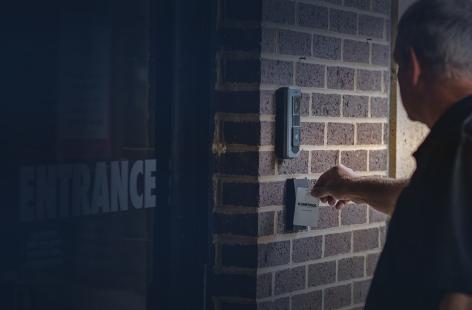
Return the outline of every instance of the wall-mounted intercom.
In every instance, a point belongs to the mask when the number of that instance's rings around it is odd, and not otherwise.
[[[278,88],[275,95],[276,103],[276,150],[278,157],[283,159],[296,158],[300,154],[301,136],[300,116],[301,104],[301,93],[300,89],[289,87]]]

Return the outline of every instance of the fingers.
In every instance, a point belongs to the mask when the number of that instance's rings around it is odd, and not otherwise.
[[[348,202],[344,200],[340,200],[335,204],[335,208],[339,210],[340,209],[344,207],[347,203]]]

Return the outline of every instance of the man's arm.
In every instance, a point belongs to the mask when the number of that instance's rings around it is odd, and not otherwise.
[[[312,195],[319,198],[323,201],[335,206],[336,208],[340,208],[349,201],[360,203],[366,203],[379,211],[390,215],[392,214],[399,195],[408,183],[410,179],[393,179],[377,177],[364,177],[358,176],[350,169],[344,166],[340,165],[330,169],[319,178],[312,190]]]
[[[470,295],[463,294],[457,293],[448,293],[442,300],[440,305],[439,310],[471,310],[472,308],[472,296]]]

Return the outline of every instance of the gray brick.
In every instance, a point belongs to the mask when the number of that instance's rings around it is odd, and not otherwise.
[[[386,226],[381,226],[379,229],[380,239],[381,247],[384,247],[386,240],[387,234],[387,230]]]
[[[261,39],[261,51],[264,53],[276,53],[277,41],[277,30],[268,28],[262,28]]]
[[[294,55],[307,56],[311,56],[311,35],[307,33],[291,31],[289,30],[280,30],[278,39],[279,53],[283,54]]]
[[[374,44],[376,43],[372,44],[372,64],[377,65],[385,66],[389,66],[390,62],[390,48],[388,45]]]
[[[383,77],[383,93],[384,93],[388,94],[390,89],[390,81],[391,75],[389,71],[384,71],[382,75]]]
[[[276,60],[263,59],[261,62],[261,82],[267,84],[290,85],[293,83],[293,66],[292,62]]]
[[[326,30],[328,29],[328,9],[325,7],[303,3],[299,3],[297,7],[298,23],[299,26],[307,27]]]
[[[224,82],[231,83],[258,83],[260,80],[260,72],[258,68],[260,65],[260,60],[256,59],[232,59],[228,58],[224,60],[223,74],[223,78]]]
[[[384,118],[389,116],[389,111],[388,98],[371,97],[371,116],[374,117],[380,117]]]
[[[332,283],[336,282],[336,263],[334,260],[329,262],[325,262],[313,264],[308,266],[308,286],[311,287],[323,285]]]
[[[336,32],[344,33],[349,34],[357,34],[357,14],[352,12],[334,9],[330,9],[330,30]]]
[[[367,205],[363,204],[357,204],[351,203],[344,207],[341,211],[341,224],[344,225],[350,225],[363,224],[367,222]]]
[[[269,114],[275,114],[274,92],[270,91],[260,91],[258,100],[259,105],[258,106],[260,113],[264,115]],[[244,104],[245,102],[243,101],[238,103],[240,104]]]
[[[260,298],[268,297],[272,295],[272,273],[267,273],[259,275],[258,274],[257,281],[257,297]]]
[[[336,166],[338,163],[338,156],[339,152],[337,151],[331,150],[327,151],[323,150],[312,151],[311,172],[314,173],[322,173],[329,169],[330,168]]]
[[[389,126],[386,122],[383,126],[384,137],[383,138],[383,144],[388,144],[390,135]]]
[[[327,140],[327,145],[354,145],[354,125],[350,124],[342,123],[328,123]]]
[[[367,256],[366,265],[367,276],[373,276],[374,273],[380,256],[380,253],[373,253],[375,254],[370,254]]]
[[[357,41],[345,39],[344,41],[343,54],[343,61],[348,62],[365,63],[369,63],[369,43],[367,42]]]
[[[263,0],[262,12],[263,20],[277,23],[286,24],[294,24],[295,20],[295,6],[294,2],[286,0]]]
[[[301,123],[301,138],[302,144],[307,145],[323,145],[324,143],[324,138],[325,124],[323,123],[315,123],[309,122],[311,123]]]
[[[344,233],[337,233],[325,235],[324,257],[334,256],[336,255],[350,253],[351,251],[351,236],[352,236],[351,232],[346,232]]]
[[[278,162],[278,171],[279,175],[290,174],[304,174],[308,173],[308,152],[306,151],[301,151],[299,156],[297,158],[293,159],[284,159]]]
[[[340,116],[340,108],[341,96],[336,94],[321,94],[313,93],[313,102],[312,109],[313,115],[318,116],[323,116],[336,117]]]
[[[336,309],[344,307],[350,305],[352,300],[351,291],[352,291],[351,284],[346,284],[348,285],[343,285],[329,288],[325,289],[324,294],[324,309],[327,310]]]
[[[384,19],[380,17],[376,17],[368,15],[359,15],[359,35],[368,36],[366,37],[375,38],[384,38],[384,29],[385,23]]]
[[[381,144],[382,142],[382,124],[378,123],[361,123],[357,125],[357,144],[362,145]]]
[[[277,212],[277,216],[276,231],[278,234],[282,234],[286,232],[287,228],[286,227],[286,211],[284,210],[282,210]]]
[[[344,3],[345,6],[350,7],[351,7],[363,10],[369,10],[370,8],[370,0],[345,0]]]
[[[258,236],[266,236],[274,234],[274,225],[275,227],[274,218],[274,212],[266,212],[262,213],[258,213]]]
[[[343,95],[343,116],[346,117],[367,117],[368,115],[368,97],[364,96]]]
[[[388,219],[388,215],[384,213],[378,211],[371,207],[369,209],[369,222],[372,223],[386,222]]]
[[[282,298],[277,299],[274,301],[269,301],[263,302],[258,304],[258,310],[289,310],[290,306],[290,301],[289,297],[284,297]]]
[[[301,108],[300,110],[301,116],[309,116],[309,109],[311,102],[311,96],[310,94],[302,93],[301,96]]]
[[[300,290],[305,288],[306,276],[306,270],[305,266],[297,267],[276,272],[275,275],[275,287],[274,291],[275,295],[278,295],[295,291]]]
[[[341,57],[341,39],[333,37],[324,36],[315,34],[313,37],[313,56],[315,57],[332,60],[339,60]]]
[[[368,229],[360,230],[353,232],[353,246],[354,252],[358,252],[375,249],[379,247],[379,232],[378,228],[372,228]]]
[[[311,229],[316,230],[321,230],[329,228],[338,227],[339,225],[339,221],[338,219],[339,215],[339,211],[334,208],[330,207],[326,206],[328,207],[320,207],[319,210],[319,218],[318,227],[314,228]]]
[[[324,87],[325,66],[316,64],[298,63],[296,65],[296,85],[304,87]]]
[[[387,14],[385,15],[390,15],[391,5],[391,0],[372,0],[372,7],[373,11],[380,13]]]
[[[316,259],[321,257],[322,253],[322,236],[317,236],[315,237],[310,237],[298,239],[293,240],[292,257],[293,262],[298,263]]]
[[[286,188],[285,190],[286,183],[282,181],[276,182],[262,182],[258,183],[259,187],[259,201],[258,205],[261,207],[275,205],[282,205],[285,200],[285,196]]]
[[[275,154],[276,153],[269,151],[258,152],[259,158],[259,166],[257,170],[259,176],[264,175],[274,175],[275,171],[275,163],[276,159]]]
[[[361,281],[358,281],[354,282],[353,287],[353,302],[356,304],[360,303],[364,303],[366,300],[369,289],[370,288],[371,280],[365,280]]]
[[[367,91],[382,91],[382,72],[380,71],[364,70],[357,70],[357,86],[358,90]]]
[[[361,150],[357,151],[343,151],[341,154],[341,163],[346,166],[356,171],[366,171],[367,169],[367,151]]]
[[[327,67],[327,83],[328,83],[327,87],[330,89],[334,89],[353,90],[354,88],[354,69],[342,67]]]
[[[373,151],[369,151],[369,170],[372,171],[386,171],[388,168],[388,151],[386,150],[371,150]]]
[[[316,290],[318,291],[315,291],[303,294],[292,296],[292,305],[291,309],[294,310],[312,310],[321,309],[322,307],[322,291],[320,290]]]
[[[283,241],[279,242],[275,242],[266,244],[258,244],[258,267],[267,267],[280,265],[287,264],[290,260],[290,241]]]
[[[275,122],[266,121],[262,121],[261,123],[260,121],[260,139],[259,144],[262,145],[274,145],[275,143]]]
[[[365,260],[364,256],[358,256],[354,257],[346,258],[338,260],[338,281],[342,281],[349,280],[357,278],[361,278],[364,277],[364,268]]]

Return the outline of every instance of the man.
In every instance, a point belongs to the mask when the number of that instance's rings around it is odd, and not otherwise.
[[[417,169],[409,180],[399,180],[358,176],[351,170],[343,166],[334,167],[322,175],[313,188],[312,194],[339,209],[349,201],[369,204],[376,209],[392,216],[389,226],[386,243],[378,263],[368,296],[365,309],[397,309],[472,309],[472,0],[419,0],[410,7],[400,21],[394,58],[398,65],[398,78],[402,99],[409,118],[424,123],[432,130],[414,155],[417,162]]]

